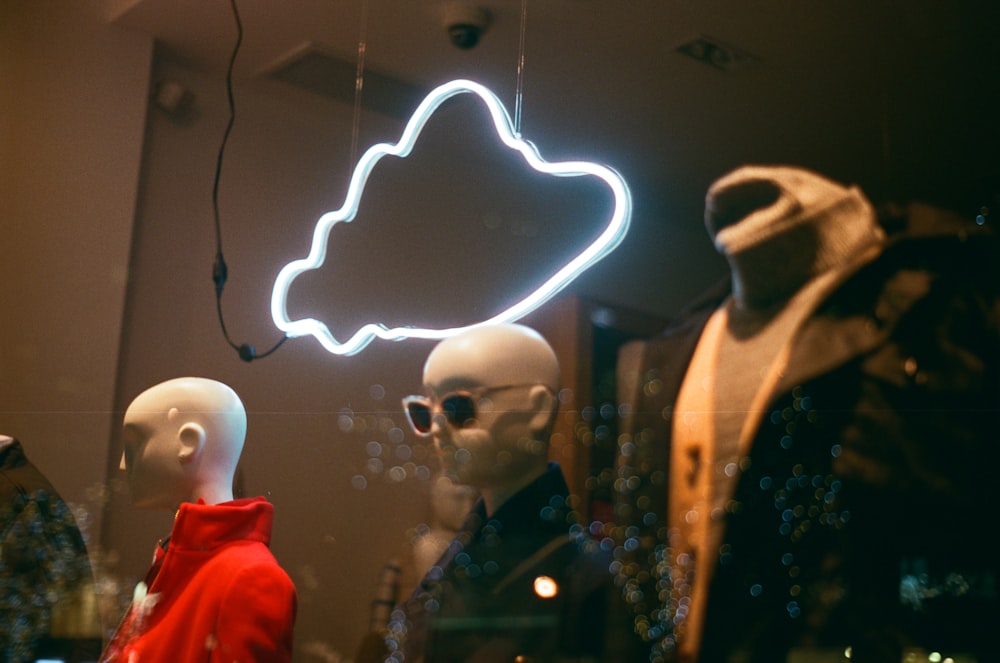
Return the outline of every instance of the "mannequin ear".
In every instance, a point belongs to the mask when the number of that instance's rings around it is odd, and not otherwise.
[[[529,393],[529,397],[533,413],[530,424],[531,429],[535,431],[543,432],[549,428],[554,420],[557,403],[556,397],[548,388],[543,385],[534,385]]]
[[[188,464],[199,455],[204,446],[206,435],[204,428],[199,424],[191,422],[187,422],[181,427],[178,433],[178,438],[180,442],[180,448],[178,452],[178,458],[182,464]]]

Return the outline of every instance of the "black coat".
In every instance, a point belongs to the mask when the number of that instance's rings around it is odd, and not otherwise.
[[[1000,576],[993,511],[1000,459],[1000,256],[994,235],[945,212],[917,206],[904,218],[884,219],[892,238],[880,257],[857,272],[821,304],[796,335],[787,369],[739,474],[711,584],[700,661],[786,661],[793,650],[852,650],[852,661],[900,661],[905,648],[974,653],[996,652],[994,630],[1000,622]],[[622,515],[640,525],[638,567],[651,573],[651,581],[632,573],[634,611],[649,618],[667,661],[672,650],[670,625],[679,599],[656,591],[655,579],[668,577],[665,518],[672,407],[703,325],[729,292],[723,288],[708,296],[657,338],[642,343],[642,392],[631,419],[630,452],[622,457],[623,475],[639,478],[638,488],[622,494]]]
[[[389,628],[389,640],[404,654],[388,660],[434,663],[497,663],[523,660],[535,662],[632,660],[631,620],[613,584],[612,555],[575,523],[565,482],[557,464],[551,463],[546,474],[503,504],[492,517],[487,517],[482,501],[475,505],[460,533],[440,561],[431,569],[410,598],[395,609]],[[535,582],[542,577],[553,580],[558,593],[549,598],[539,597]]]

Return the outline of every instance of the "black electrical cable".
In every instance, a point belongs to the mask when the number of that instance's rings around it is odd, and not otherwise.
[[[286,334],[271,348],[262,354],[257,354],[254,346],[246,343],[237,345],[230,337],[224,321],[221,298],[228,275],[228,269],[223,256],[221,228],[218,198],[218,193],[225,148],[235,121],[235,107],[233,91],[233,72],[235,63],[243,38],[243,28],[236,2],[236,0],[229,0],[237,29],[237,38],[229,60],[226,78],[226,86],[229,110],[229,119],[219,148],[215,171],[212,198],[217,251],[212,271],[212,279],[215,285],[217,315],[225,339],[230,346],[237,351],[240,358],[247,362],[269,356],[289,338]]]

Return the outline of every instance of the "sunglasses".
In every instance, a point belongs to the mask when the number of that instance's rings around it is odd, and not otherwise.
[[[450,392],[436,400],[447,423],[454,428],[461,429],[477,418],[477,403],[488,393],[515,388],[535,386],[535,384],[519,384],[491,387],[486,387]],[[433,421],[435,399],[420,395],[412,395],[404,398],[402,403],[410,425],[417,434],[425,437],[430,435]]]

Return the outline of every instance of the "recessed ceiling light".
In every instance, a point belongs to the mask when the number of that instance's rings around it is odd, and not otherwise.
[[[724,71],[729,71],[757,60],[755,56],[744,50],[708,36],[700,35],[676,47],[677,51],[694,59]]]

